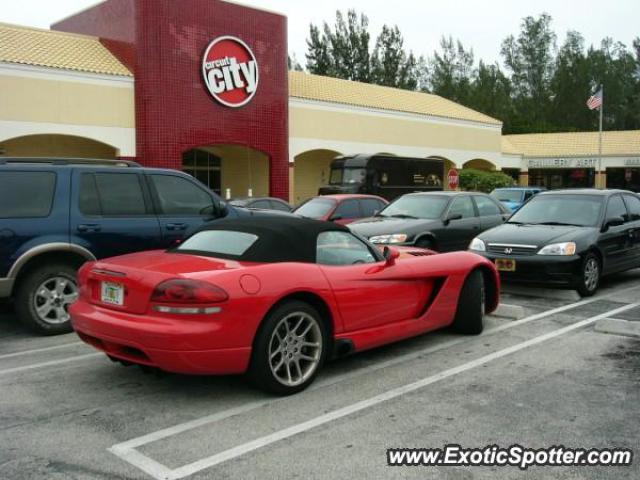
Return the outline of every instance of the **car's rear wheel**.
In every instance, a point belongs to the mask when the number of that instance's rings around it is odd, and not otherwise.
[[[599,258],[593,253],[588,253],[583,260],[580,277],[578,281],[576,289],[581,296],[590,296],[594,295],[598,288],[601,276],[601,266]]]
[[[461,290],[454,320],[452,327],[456,332],[471,335],[480,334],[483,330],[484,325],[483,320],[485,312],[485,299],[484,276],[480,270],[474,270],[467,277]]]
[[[21,281],[17,291],[15,308],[21,321],[31,329],[41,334],[52,335],[70,332],[72,328],[68,308],[78,297],[78,287],[76,281],[76,270],[71,266],[64,264],[53,264],[39,267],[32,271]]]
[[[312,383],[324,362],[329,343],[325,325],[319,313],[309,304],[298,301],[289,301],[277,307],[267,316],[258,332],[253,349],[249,376],[258,387],[272,393],[287,395],[300,392]]]

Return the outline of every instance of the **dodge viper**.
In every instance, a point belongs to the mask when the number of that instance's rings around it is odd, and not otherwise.
[[[499,277],[491,261],[468,251],[440,254],[413,247],[386,247],[382,251],[339,224],[284,216],[225,219],[205,226],[172,249],[131,254],[85,264],[79,271],[80,296],[70,309],[73,326],[82,340],[105,353],[113,360],[187,374],[247,374],[258,387],[277,394],[291,394],[308,387],[328,358],[361,351],[447,326],[463,334],[479,334],[483,329],[483,315],[496,309],[499,299]]]

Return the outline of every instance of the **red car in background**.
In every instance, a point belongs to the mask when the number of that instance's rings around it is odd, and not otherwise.
[[[335,194],[314,197],[306,201],[294,209],[291,213],[307,218],[325,221],[331,221],[340,224],[345,225],[359,219],[371,217],[377,212],[383,209],[389,202],[385,199],[374,195],[356,194]]]
[[[437,253],[412,247],[387,248],[382,251],[340,225],[288,216],[223,219],[203,227],[175,248],[131,254],[84,264],[79,271],[80,298],[69,308],[73,326],[82,340],[107,354],[113,360],[187,374],[238,374],[247,372],[258,387],[279,394],[291,394],[308,387],[328,357],[365,350],[447,326],[465,334],[479,334],[483,328],[483,316],[497,308],[499,297],[499,278],[491,261],[470,252]]]

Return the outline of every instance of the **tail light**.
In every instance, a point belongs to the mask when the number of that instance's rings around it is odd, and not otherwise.
[[[203,305],[223,302],[228,299],[228,294],[221,288],[206,282],[188,279],[171,279],[162,282],[156,287],[150,300],[158,305],[154,305],[154,310],[164,313],[182,313],[187,314],[216,313],[220,311],[221,307],[200,307],[197,305]]]

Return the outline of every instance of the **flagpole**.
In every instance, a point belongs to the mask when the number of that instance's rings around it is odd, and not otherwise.
[[[601,93],[602,97],[601,102],[599,109],[599,142],[598,153],[599,157],[598,166],[598,175],[600,186],[600,188],[605,188],[606,186],[602,172],[602,149],[603,119],[604,97],[604,87],[602,83],[601,88]]]

